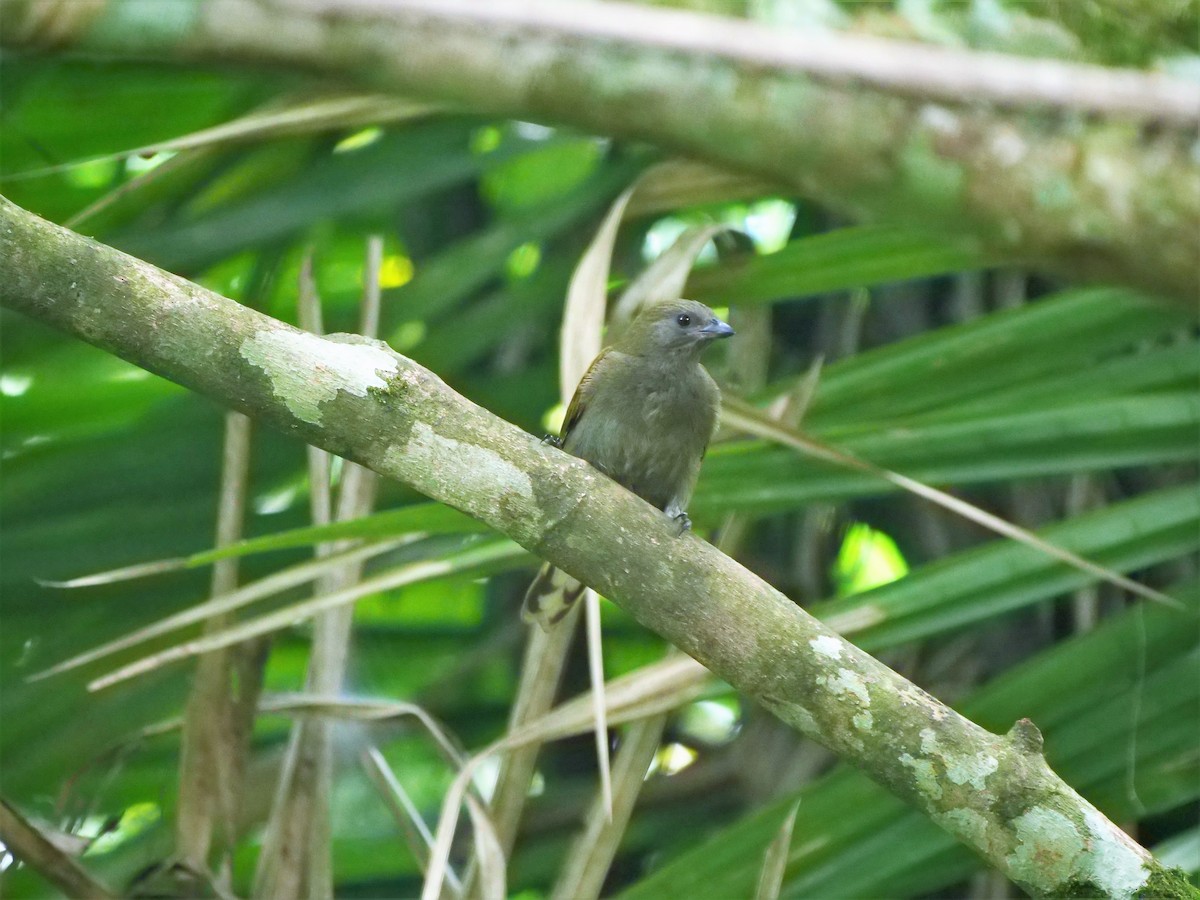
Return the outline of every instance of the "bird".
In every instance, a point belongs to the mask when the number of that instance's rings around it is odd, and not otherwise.
[[[720,389],[699,361],[703,351],[714,342],[734,335],[734,330],[702,303],[684,299],[659,302],[643,309],[607,348],[595,358],[581,380],[567,410],[560,436],[547,441],[581,459],[662,511],[678,525],[680,535],[691,526],[686,511],[707,446],[715,431],[720,405]],[[547,629],[562,619],[582,594],[586,585],[548,563],[543,565],[525,594],[522,617]]]

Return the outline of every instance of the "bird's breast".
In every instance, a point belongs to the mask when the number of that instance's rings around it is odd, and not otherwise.
[[[612,478],[662,509],[692,481],[713,430],[717,408],[716,389],[706,372],[696,366],[696,374],[682,377],[661,372],[598,387],[586,413],[568,439],[565,449],[585,459]]]

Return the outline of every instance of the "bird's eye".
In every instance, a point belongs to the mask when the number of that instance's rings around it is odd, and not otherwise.
[[[676,317],[677,324],[681,327],[688,327],[691,323],[691,317],[687,314],[681,314]]]

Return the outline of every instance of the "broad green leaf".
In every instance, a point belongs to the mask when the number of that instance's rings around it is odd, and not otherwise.
[[[15,202],[57,221],[65,219],[123,179],[123,168],[114,162],[92,168],[98,178],[84,179],[69,173],[24,180],[13,178],[21,173],[79,159],[108,154],[174,137],[203,128],[245,112],[291,81],[260,73],[240,76],[208,69],[182,67],[173,64],[112,62],[89,59],[43,58],[5,54],[0,75],[6,90],[0,141],[4,194]]]
[[[4,423],[2,443],[6,467],[25,453],[50,443],[78,441],[127,427],[163,398],[180,395],[183,388],[92,347],[77,344],[59,347],[56,352],[6,365],[0,371],[0,414]]]
[[[1008,521],[943,491],[899,473],[872,465],[857,457],[811,439],[778,424],[744,404],[726,401],[722,409],[722,422],[791,448],[807,458],[829,462],[846,469],[863,472],[894,486],[999,535],[1035,550],[1048,557],[1062,561],[1079,570],[1144,598],[1172,605],[1174,601],[1151,588],[1126,578]]]
[[[1075,370],[1062,370],[1010,385],[1001,385],[981,396],[922,414],[920,418],[965,418],[1024,409],[1032,405],[1077,402],[1086,398],[1106,398],[1127,394],[1189,390],[1200,380],[1200,341],[1188,341],[1129,352],[1110,358],[1100,358],[1094,363]]]
[[[457,184],[515,155],[527,146],[514,139],[486,156],[473,153],[469,146],[470,133],[477,123],[462,119],[449,119],[388,132],[381,139],[355,152],[320,157],[300,176],[227,206],[217,207],[191,221],[173,222],[151,230],[145,229],[114,236],[114,243],[130,253],[175,271],[192,271],[233,252],[289,237],[320,220],[353,216],[377,216],[412,199]]]
[[[443,559],[418,560],[344,589],[286,606],[277,610],[149,655],[89,682],[89,690],[101,690],[125,680],[154,670],[166,664],[244,641],[304,622],[324,610],[347,604],[376,592],[454,574],[495,571],[528,559],[527,551],[510,541],[490,540],[470,546]]]
[[[1095,579],[1027,547],[997,540],[916,569],[909,576],[849,598],[816,604],[811,611],[833,628],[854,637],[855,643],[872,653],[905,642],[948,633],[1033,603],[1062,595]],[[1135,571],[1200,550],[1200,485],[1190,485],[1156,492],[1056,524],[1040,531],[1040,537],[1122,572]]]
[[[887,418],[939,409],[953,403],[970,401],[987,393],[1021,384],[1033,384],[1053,373],[1076,373],[1141,341],[1184,327],[1188,321],[1178,310],[1121,289],[1096,288],[1066,292],[1013,310],[994,313],[969,322],[928,331],[909,339],[855,355],[826,368],[807,421],[814,427],[828,423]]]
[[[217,147],[231,143],[266,140],[374,124],[388,123],[423,117],[435,111],[435,107],[382,95],[344,94],[291,100],[279,105],[271,105],[224,123],[184,135],[103,156],[71,161],[43,169],[22,173],[22,178],[39,177],[102,161]]]
[[[206,565],[219,559],[315,544],[339,539],[380,539],[416,533],[433,534],[466,533],[486,531],[488,527],[453,508],[439,503],[430,502],[411,505],[376,513],[345,522],[337,522],[322,526],[310,526],[248,539],[223,548],[204,551],[192,555],[185,560],[188,567]]]
[[[891,427],[857,428],[853,434],[813,429],[817,437],[867,462],[932,485],[970,485],[1169,462],[1186,462],[1195,458],[1195,433],[1200,424],[1200,399],[1190,392],[1092,402],[952,422],[909,425],[902,421]],[[763,512],[793,508],[819,500],[834,500],[891,493],[897,489],[878,477],[799,457],[793,450],[747,441],[718,445],[709,452],[694,504],[695,515],[711,520],[718,515],[739,510]]]
[[[482,360],[489,352],[520,339],[539,327],[549,334],[557,326],[572,266],[558,255],[544,262],[527,278],[511,282],[501,289],[463,307],[451,316],[446,316],[412,351],[413,358],[441,373],[462,370]]]
[[[501,214],[509,214],[545,205],[554,200],[563,198],[593,175],[603,159],[601,143],[589,137],[561,140],[548,140],[545,145],[521,155],[485,173],[481,181],[481,192]]]
[[[439,317],[497,277],[511,253],[523,243],[551,240],[559,233],[596,212],[636,174],[636,166],[628,164],[602,166],[589,178],[565,196],[506,217],[489,228],[452,246],[433,259],[418,265],[416,277],[407,285],[396,290],[389,300],[402,309],[406,320],[429,320]]]
[[[713,305],[744,304],[764,302],[927,277],[966,268],[983,268],[990,264],[986,255],[970,240],[955,241],[942,236],[924,235],[909,228],[890,226],[867,226],[843,229],[791,241],[781,251],[693,271],[687,282],[687,296]]]

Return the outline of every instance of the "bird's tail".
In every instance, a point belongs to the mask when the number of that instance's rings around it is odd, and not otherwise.
[[[527,622],[536,622],[545,630],[562,619],[583,594],[585,585],[566,573],[546,563],[541,568],[526,593],[521,616]]]

